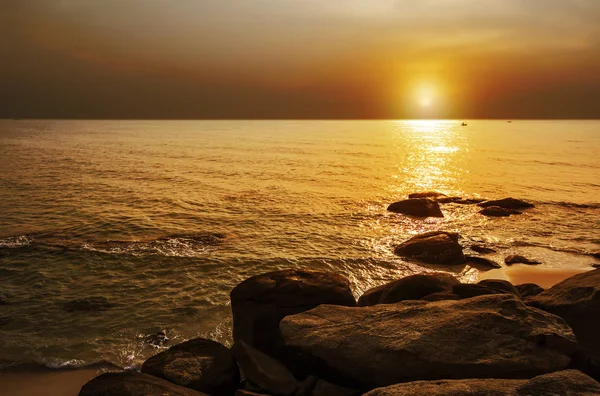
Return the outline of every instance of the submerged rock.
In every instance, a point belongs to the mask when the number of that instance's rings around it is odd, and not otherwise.
[[[270,394],[287,396],[293,395],[298,387],[298,383],[290,371],[281,363],[273,358],[250,346],[241,340],[233,345],[232,351],[246,379],[250,381],[264,391]]]
[[[514,209],[510,209],[504,208],[497,206],[488,206],[490,207],[486,207],[480,211],[479,212],[480,214],[491,217],[507,217],[511,215],[521,214],[523,213],[519,211]]]
[[[304,270],[282,270],[254,276],[244,281],[234,288],[230,293],[233,316],[233,337],[235,341],[243,340],[252,346],[266,352],[272,350],[278,339],[278,323],[284,317],[309,310],[321,304],[355,306],[356,302],[351,290],[349,281],[341,275],[329,272]]]
[[[490,200],[479,203],[478,205],[485,208],[494,206],[503,208],[508,209],[516,209],[516,210],[520,209],[533,208],[535,205],[525,201],[519,199],[511,198],[503,198],[505,199],[494,200]]]
[[[515,286],[520,293],[522,298],[524,299],[528,297],[532,297],[537,295],[543,292],[544,290],[543,288],[536,284],[532,283],[524,283],[526,284],[521,284]]]
[[[436,201],[426,198],[417,198],[415,199],[409,199],[393,203],[388,206],[387,210],[393,212],[418,217],[444,217],[439,205]]]
[[[541,264],[541,262],[534,260],[529,259],[521,255],[510,255],[505,258],[505,264],[509,265],[521,263],[521,264],[536,265]]]
[[[492,269],[502,268],[502,266],[498,263],[490,259],[485,258],[477,256],[466,255],[465,258],[467,262],[468,263],[472,263],[476,265]]]
[[[213,396],[225,396],[232,395],[239,384],[240,380],[238,367],[230,350],[219,343],[201,338],[196,338],[174,346],[146,360],[141,368],[141,372],[165,379],[176,384],[207,393]]]
[[[287,317],[280,322],[283,341],[297,362],[327,380],[360,386],[366,389],[419,379],[506,377],[522,378],[565,369],[576,346],[575,337],[565,322],[558,317],[526,306],[514,295],[502,294],[455,301],[441,301],[437,302],[411,301],[356,308],[322,305],[310,311]]]
[[[402,257],[417,259],[427,263],[435,264],[450,265],[461,264],[465,262],[465,257],[463,253],[462,247],[458,242],[459,234],[442,231],[434,231],[415,236],[401,244],[394,249],[395,254]]]
[[[181,396],[209,396],[205,394],[188,388],[179,386],[151,375],[131,371],[126,372],[112,373],[105,373],[91,380],[82,387],[79,396]]]
[[[571,327],[581,345],[595,355],[600,357],[600,269],[590,271],[576,275],[527,300],[527,304],[562,317]]]
[[[375,389],[365,394],[366,396],[426,395],[431,396],[481,396],[485,395],[496,396],[536,396],[549,395],[591,396],[600,394],[600,384],[578,370],[566,370],[538,376],[531,379],[473,379],[453,380],[419,381],[397,384],[382,388]]]
[[[72,300],[64,304],[65,310],[70,312],[79,311],[84,311],[88,312],[97,311],[103,311],[111,308],[116,305],[112,303],[105,297],[99,296],[97,297],[87,297],[85,298]]]
[[[426,198],[436,198],[447,197],[447,195],[445,194],[433,191],[426,191],[428,192],[423,192],[413,193],[409,194],[408,197],[409,199]]]
[[[445,291],[452,291],[453,286],[460,283],[457,279],[450,275],[442,273],[434,274],[422,274],[409,276],[368,290],[358,299],[358,306],[367,306],[379,304],[388,304],[406,300],[418,300],[430,294]]]
[[[472,245],[471,244],[471,249],[476,252],[482,254],[487,254],[494,253],[497,251],[493,249],[482,245],[476,244]]]

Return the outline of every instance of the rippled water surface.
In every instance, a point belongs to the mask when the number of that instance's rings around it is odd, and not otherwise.
[[[469,121],[467,128],[454,121],[34,121],[0,121],[0,337],[0,359],[7,361],[35,361],[55,365],[107,360],[123,366],[135,365],[157,350],[150,335],[165,329],[172,342],[200,335],[228,343],[232,334],[228,291],[247,276],[280,268],[299,267],[333,270],[348,276],[357,295],[367,288],[401,276],[441,268],[406,262],[392,254],[393,246],[419,232],[441,229],[459,231],[464,247],[479,241],[497,249],[498,262],[508,253],[522,253],[539,259],[548,267],[585,267],[595,260],[586,254],[600,249],[600,122],[576,121]],[[443,204],[444,218],[420,220],[386,212],[386,205],[412,192],[434,190],[454,196],[496,198],[512,196],[534,201],[536,208],[509,218],[484,218],[475,205]],[[442,268],[470,282],[481,276],[476,268]],[[76,302],[88,297],[97,303],[88,311]]]

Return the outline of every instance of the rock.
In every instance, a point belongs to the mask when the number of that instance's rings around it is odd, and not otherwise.
[[[301,385],[294,396],[359,396],[362,392],[355,389],[345,387],[331,383],[313,376],[309,376]]]
[[[428,302],[424,301],[411,301],[356,308],[322,305],[310,311],[284,318],[279,325],[287,349],[294,354],[295,361],[326,380],[368,389],[418,379],[504,377],[523,378],[564,369],[576,347],[575,337],[564,321],[558,317],[526,306],[514,295],[502,294],[455,301]]]
[[[503,208],[508,209],[516,209],[516,210],[520,209],[533,208],[534,205],[525,201],[519,199],[511,198],[506,198],[498,200],[490,200],[479,203],[478,205],[485,208],[494,206]]]
[[[482,245],[476,244],[472,245],[471,244],[471,249],[476,252],[482,254],[487,254],[494,253],[497,251],[495,250]]]
[[[572,328],[580,344],[594,355],[600,357],[600,269],[590,271],[576,275],[557,284],[534,297],[527,300],[527,304],[562,317]]]
[[[599,252],[591,253],[591,256],[595,258],[600,259],[600,250]]]
[[[538,376],[529,380],[511,379],[475,379],[453,380],[419,381],[397,384],[382,388],[375,389],[365,394],[367,396],[425,395],[430,396],[482,396],[486,395],[495,396],[549,396],[553,395],[586,396],[598,395],[600,391],[600,384],[584,374],[577,370],[565,370],[557,372]]]
[[[408,197],[409,199],[428,198],[434,198],[447,197],[447,195],[442,193],[431,191],[426,191],[428,192],[423,192],[413,193],[409,194]]]
[[[465,258],[467,263],[472,263],[478,266],[482,266],[488,268],[502,268],[502,266],[498,263],[492,260],[485,258],[477,256],[466,255]]]
[[[478,284],[495,289],[513,294],[520,298],[521,298],[519,290],[513,285],[509,282],[505,280],[495,279],[485,279],[478,282]]]
[[[283,270],[254,276],[242,282],[232,290],[230,295],[233,315],[233,336],[235,341],[243,340],[252,346],[269,353],[277,342],[279,332],[278,327],[279,321],[285,316],[294,314],[309,310],[321,304],[355,306],[356,302],[351,290],[349,281],[341,275],[329,272],[305,270]]]
[[[436,202],[444,204],[451,203],[459,203],[463,201],[463,199],[462,197],[458,197],[454,196],[452,197],[442,197],[434,198]]]
[[[153,329],[147,334],[143,335],[139,335],[138,338],[142,340],[145,344],[154,346],[161,347],[168,343],[170,339],[168,335],[166,330],[161,330]]]
[[[141,368],[141,372],[167,380],[173,383],[215,396],[225,396],[232,395],[239,385],[240,381],[239,369],[230,350],[221,344],[210,340],[196,338],[174,346],[146,360]]]
[[[82,387],[79,396],[208,396],[208,395],[191,389],[179,386],[159,378],[150,375],[131,371],[126,372],[112,373],[105,373],[91,380]]]
[[[490,207],[486,207],[480,211],[479,212],[480,214],[491,217],[507,217],[511,215],[522,214],[520,211],[512,209],[508,209],[497,206],[488,206]]]
[[[111,308],[116,305],[112,303],[105,297],[97,296],[95,297],[88,297],[80,299],[75,299],[67,302],[64,305],[65,310],[69,312],[80,311],[88,312],[99,311],[103,311]]]
[[[271,396],[269,395],[264,393],[260,393],[252,391],[245,389],[239,389],[235,392],[234,396]]]
[[[367,306],[379,304],[388,304],[406,300],[418,300],[427,295],[438,292],[447,291],[452,291],[453,286],[460,283],[457,279],[450,275],[442,273],[434,274],[422,274],[409,276],[368,290],[358,299],[358,306]]]
[[[458,243],[459,234],[442,231],[434,231],[415,236],[401,244],[394,249],[395,254],[402,257],[417,259],[427,263],[435,264],[450,265],[461,264],[465,262],[465,258],[462,250],[462,246]]]
[[[462,298],[450,291],[446,291],[444,292],[439,292],[430,294],[422,298],[421,297],[421,301],[427,301],[434,302],[432,301],[454,300],[458,300]]]
[[[515,286],[521,295],[521,296],[524,300],[525,298],[535,296],[539,294],[544,291],[544,289],[538,285],[533,283],[524,283],[526,284],[521,284]]]
[[[232,351],[240,367],[245,378],[255,384],[261,389],[271,394],[287,396],[293,395],[299,386],[291,372],[281,363],[269,356],[245,343],[242,339],[233,345]]]
[[[505,264],[510,265],[519,263],[531,265],[536,265],[541,264],[541,262],[534,260],[529,259],[521,255],[510,255],[505,258]]]
[[[594,268],[600,268],[600,263],[593,263],[590,265]]]
[[[439,205],[436,201],[426,198],[418,198],[416,199],[410,199],[397,202],[390,204],[387,209],[389,211],[417,217],[444,217]]]
[[[463,299],[469,298],[486,295],[503,294],[507,294],[508,292],[501,290],[496,289],[482,285],[474,284],[460,284],[453,287],[453,293]]]

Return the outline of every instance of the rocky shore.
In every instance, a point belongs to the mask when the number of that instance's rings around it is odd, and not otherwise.
[[[230,293],[233,322],[233,346],[229,348],[211,340],[193,339],[177,345],[148,359],[139,372],[105,373],[88,382],[80,391],[81,396],[126,395],[296,396],[479,395],[600,395],[600,379],[600,269],[594,269],[567,279],[546,290],[532,283],[514,285],[504,280],[487,279],[475,284],[466,284],[446,273],[434,273],[408,276],[366,291],[356,301],[347,278],[335,273],[309,270],[289,269],[254,276],[237,285]],[[490,269],[500,265],[481,256],[465,256],[457,233],[438,231],[419,235],[396,246],[394,253],[405,258],[430,264],[451,265],[473,262]],[[480,204],[483,215],[492,216],[533,207],[527,202],[510,199],[493,201],[471,200],[434,193],[420,193],[389,210],[427,216],[443,216],[438,203]],[[539,264],[525,257],[507,257],[506,263]],[[482,255],[490,252],[484,245],[471,248]]]

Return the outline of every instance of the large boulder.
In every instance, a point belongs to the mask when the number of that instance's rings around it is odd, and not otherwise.
[[[131,371],[126,372],[112,373],[105,373],[91,380],[82,387],[79,396],[209,396],[205,394],[185,387],[183,387],[150,375]]]
[[[418,198],[414,199],[410,199],[404,200],[390,204],[387,209],[389,211],[417,217],[444,217],[437,202],[428,198]]]
[[[506,291],[497,289],[489,287],[484,285],[474,284],[460,284],[453,287],[453,294],[457,295],[462,299],[471,298],[485,295],[504,294],[509,293]]]
[[[228,396],[234,393],[240,382],[239,370],[231,351],[220,343],[205,339],[197,338],[174,346],[167,350],[153,356],[144,362],[141,369],[142,372],[167,380],[173,383],[216,396]]]
[[[306,368],[311,369],[325,379],[334,382],[351,384],[366,389],[419,379],[508,377],[524,378],[564,369],[568,365],[576,347],[576,340],[568,325],[559,317],[524,305],[518,298],[510,294],[501,294],[462,300],[433,302],[419,301],[404,301],[399,303],[353,308],[323,305],[307,312],[287,317],[280,323],[283,341],[297,364],[301,362]]]
[[[514,209],[509,209],[497,206],[488,206],[479,211],[480,214],[490,217],[508,217],[511,215],[523,214],[519,211]]]
[[[478,282],[478,284],[513,294],[519,297],[521,297],[519,290],[513,285],[509,281],[498,279],[485,279]]]
[[[600,357],[600,269],[590,271],[576,275],[557,284],[534,297],[527,300],[527,304],[562,317],[571,327],[581,345],[595,355]]]
[[[521,255],[510,255],[505,258],[505,265],[521,264],[536,265],[541,264],[541,262],[536,260],[533,260]]]
[[[543,292],[544,290],[542,287],[536,284],[532,283],[527,283],[518,285],[514,286],[516,287],[520,294],[523,299],[535,296]]]
[[[388,304],[406,300],[418,300],[430,294],[445,291],[452,291],[452,287],[460,283],[457,279],[448,274],[440,273],[434,274],[422,274],[409,276],[368,290],[358,299],[358,306],[367,306],[379,304]]]
[[[503,198],[505,199],[494,200],[490,200],[479,203],[478,206],[485,208],[494,206],[503,208],[508,209],[515,209],[513,210],[532,208],[535,206],[528,202],[519,199],[511,198]]]
[[[397,246],[394,250],[395,254],[402,257],[417,259],[424,262],[434,264],[448,265],[463,264],[465,260],[462,247],[458,242],[459,234],[443,231],[433,231],[417,235]]]
[[[298,388],[298,384],[292,373],[281,363],[273,358],[247,344],[241,340],[233,345],[232,350],[246,380],[249,381],[257,387],[259,391],[263,391],[268,394],[287,396],[293,395]]]
[[[592,396],[600,394],[600,384],[578,370],[566,370],[538,376],[529,380],[511,379],[475,379],[453,380],[419,381],[397,384],[382,388],[374,389],[363,396],[395,396],[400,395],[455,396],[549,396],[553,395],[584,396]]]
[[[278,323],[284,317],[309,310],[321,304],[355,306],[356,302],[351,290],[349,281],[341,275],[329,272],[291,269],[262,274],[252,277],[244,281],[234,288],[230,293],[233,316],[233,337],[235,341],[243,340],[252,346],[269,353],[274,347],[278,339]]]

